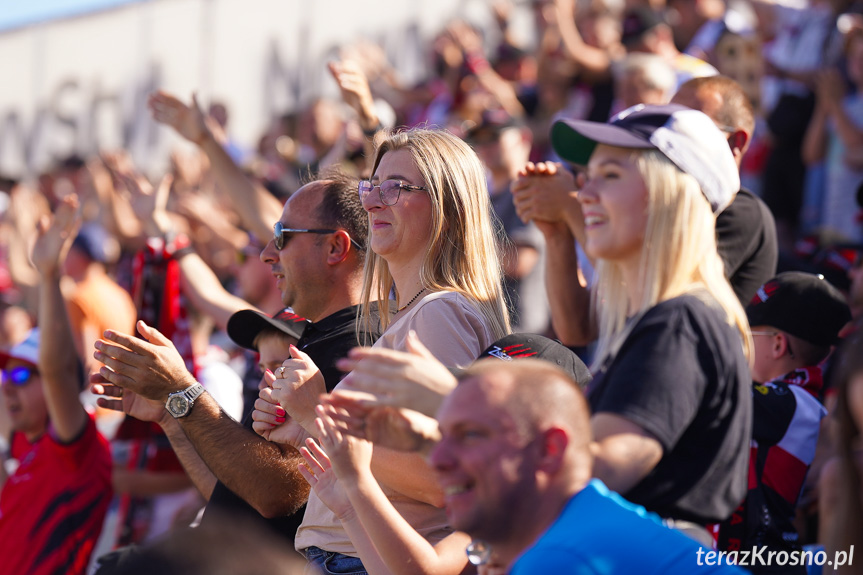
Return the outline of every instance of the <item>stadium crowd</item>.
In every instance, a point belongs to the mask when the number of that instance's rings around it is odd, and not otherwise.
[[[489,2],[494,30],[455,19],[428,41],[428,76],[416,85],[403,84],[378,45],[348,41],[328,69],[342,100],[319,99],[274,119],[252,150],[231,138],[229,110],[218,101],[158,91],[147,101],[152,120],[190,144],[172,153],[164,173],[143,173],[124,149],[65,158],[30,182],[3,177],[0,223],[0,575],[48,574],[457,573],[863,573],[863,51],[863,4],[849,0],[785,3],[763,0],[533,0],[534,43],[520,44],[511,30],[512,3]]]

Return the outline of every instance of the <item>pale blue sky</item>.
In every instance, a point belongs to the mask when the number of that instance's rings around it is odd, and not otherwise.
[[[0,0],[0,32],[6,30],[54,19],[83,14],[125,4],[143,1],[141,0]]]

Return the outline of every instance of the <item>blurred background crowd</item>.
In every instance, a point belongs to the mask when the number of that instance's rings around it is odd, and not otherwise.
[[[470,143],[485,165],[492,204],[508,239],[504,268],[514,330],[554,336],[544,281],[543,234],[517,216],[509,188],[527,162],[558,161],[549,143],[549,128],[558,118],[605,120],[634,104],[667,104],[681,84],[692,78],[722,74],[740,83],[756,113],[755,128],[741,166],[742,186],[761,198],[775,218],[780,271],[798,269],[822,274],[847,295],[855,317],[863,310],[860,258],[863,241],[863,4],[855,0],[492,0],[471,5],[477,22],[457,10],[437,29],[419,38],[423,53],[414,70],[393,67],[390,49],[370,40],[345,36],[322,71],[327,89],[273,115],[255,141],[243,141],[232,132],[233,109],[214,91],[199,94],[175,93],[172,85],[152,85],[147,123],[167,125],[156,133],[177,146],[158,161],[113,145],[96,150],[87,145],[46,160],[43,167],[0,173],[0,347],[19,345],[36,322],[40,277],[29,259],[38,223],[72,193],[78,197],[85,220],[65,262],[62,286],[77,351],[87,372],[99,371],[91,349],[106,328],[134,334],[135,319],[151,316],[150,325],[175,325],[175,343],[204,386],[236,420],[250,411],[260,377],[250,352],[231,342],[225,331],[233,296],[273,315],[283,308],[269,268],[259,257],[272,232],[246,215],[243,192],[276,210],[314,173],[335,166],[358,177],[369,177],[372,138],[379,129],[422,126],[444,128]],[[173,525],[190,523],[203,504],[157,427],[99,408],[89,399],[100,429],[112,442],[115,500],[102,537],[101,550],[147,540]],[[162,201],[178,239],[170,246],[156,242],[150,221],[154,202]],[[179,270],[163,262],[164,254],[191,248],[201,259]],[[208,149],[197,126],[202,117],[223,152]],[[6,452],[9,430],[5,409],[0,410],[0,451]],[[799,527],[805,543],[817,539],[804,520]],[[165,307],[153,297],[174,302]]]

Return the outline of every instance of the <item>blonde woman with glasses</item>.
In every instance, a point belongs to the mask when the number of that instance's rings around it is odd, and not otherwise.
[[[447,366],[466,367],[488,346],[509,331],[508,316],[502,293],[502,276],[483,167],[473,150],[461,140],[443,131],[419,129],[397,133],[381,139],[377,147],[371,180],[360,182],[358,192],[370,220],[363,290],[363,312],[358,321],[370,325],[369,307],[376,304],[380,310],[383,334],[373,347],[403,351],[409,348],[408,337],[419,339],[429,352]],[[418,455],[398,454],[376,446],[373,453],[370,442],[341,435],[317,404],[324,385],[315,382],[315,366],[299,351],[277,371],[273,392],[262,394],[276,399],[305,433],[298,433],[299,440],[309,436],[301,450],[309,463],[302,471],[314,488],[295,545],[312,564],[331,572],[372,573],[460,573],[466,566],[467,535],[452,532],[440,507],[445,502],[432,472]],[[270,422],[275,412],[265,405],[253,415],[260,422]],[[416,469],[426,469],[425,483],[411,482]],[[336,389],[350,387],[350,373]]]

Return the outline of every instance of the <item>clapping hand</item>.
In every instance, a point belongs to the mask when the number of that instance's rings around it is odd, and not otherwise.
[[[440,434],[437,421],[433,418],[409,409],[389,406],[369,405],[367,394],[337,390],[331,394],[322,398],[322,405],[326,413],[341,432],[369,441],[376,445],[398,451],[427,453],[440,438]]]
[[[406,352],[380,348],[357,347],[351,350],[346,358],[336,364],[342,371],[349,372],[337,389],[344,391],[357,391],[369,394],[366,400],[360,400],[360,404],[382,406],[405,407],[433,417],[442,401],[456,386],[456,379],[448,369],[430,353],[413,331],[406,338]]]

